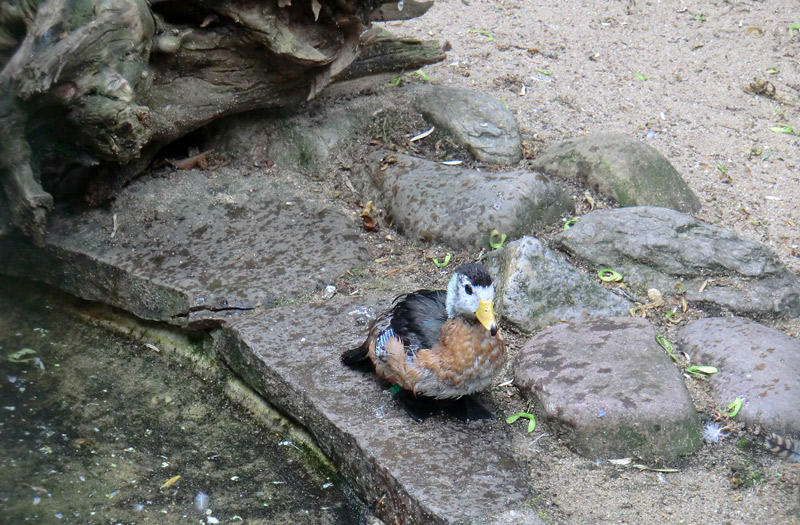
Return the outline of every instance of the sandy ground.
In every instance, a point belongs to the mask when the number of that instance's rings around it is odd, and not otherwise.
[[[789,30],[789,26],[800,24],[798,5],[780,0],[733,2],[608,1],[436,0],[433,8],[420,19],[390,24],[389,30],[402,35],[447,40],[452,47],[445,62],[425,69],[432,82],[489,93],[505,102],[515,114],[523,132],[540,148],[573,137],[609,130],[638,137],[665,154],[705,204],[700,217],[714,223],[731,226],[740,233],[771,245],[789,267],[800,271],[800,110],[800,66],[800,30]],[[766,83],[764,96],[753,95],[750,85],[756,79]],[[798,130],[793,134],[771,131],[779,125],[791,125]]]
[[[433,8],[420,19],[389,24],[388,30],[401,35],[448,40],[452,48],[444,62],[424,69],[432,82],[489,93],[505,102],[515,114],[533,153],[567,138],[605,131],[627,133],[655,147],[671,161],[705,205],[698,217],[770,245],[789,268],[800,272],[800,67],[800,31],[789,28],[800,23],[799,5],[781,0],[681,2],[677,1],[437,0]],[[558,523],[797,523],[800,519],[800,465],[776,460],[760,450],[761,430],[736,428],[727,439],[674,466],[678,473],[645,472],[581,458],[570,452],[552,432],[533,443],[548,428],[544,423],[530,436],[522,430],[515,436],[517,452],[530,463],[536,506]],[[512,390],[495,389],[492,397],[504,412],[526,407]],[[699,409],[706,410],[703,386],[690,386]],[[775,325],[798,337],[797,321]],[[795,133],[777,132],[793,125]]]

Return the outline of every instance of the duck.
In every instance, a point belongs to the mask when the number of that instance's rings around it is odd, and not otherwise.
[[[506,356],[505,340],[498,327],[493,307],[495,293],[494,284],[487,268],[481,263],[468,263],[458,267],[451,276],[446,290],[419,290],[396,297],[391,307],[376,317],[369,327],[366,339],[357,347],[342,353],[341,361],[351,368],[370,368],[380,377],[413,396],[441,400],[453,400],[481,391],[490,386],[493,378],[505,364]]]

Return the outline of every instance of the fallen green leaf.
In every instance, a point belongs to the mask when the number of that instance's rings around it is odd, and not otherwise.
[[[402,76],[398,76],[393,78],[389,81],[388,85],[394,87],[398,87],[402,85],[403,81]]]
[[[171,478],[161,485],[160,489],[165,489],[170,487],[176,483],[181,477],[181,475],[176,475]]]
[[[761,161],[762,162],[766,161],[768,159],[773,155],[779,152],[777,151],[779,150],[770,150],[762,156]]]
[[[795,30],[800,34],[800,24],[793,24],[788,27],[788,30],[791,36],[792,31]]]
[[[717,169],[723,173],[726,173],[727,171],[727,169],[721,164],[717,164],[716,166],[716,170]]]
[[[658,343],[665,351],[672,360],[677,362],[677,358],[674,353],[674,349],[672,344],[663,334],[656,335],[656,340]]]
[[[535,69],[535,70],[540,73],[548,76],[552,75],[552,72],[549,70],[538,68]]]
[[[576,217],[565,222],[563,229],[566,230],[570,229],[579,219],[580,218]]]
[[[717,367],[711,366],[700,365],[698,366],[690,366],[685,369],[686,372],[691,373],[697,375],[709,375],[717,373],[718,371]]]
[[[501,248],[504,244],[506,240],[506,234],[502,234],[496,229],[490,233],[489,242],[492,249],[497,249]],[[495,240],[499,237],[499,241]]]
[[[794,133],[794,129],[792,126],[784,124],[781,124],[768,128],[772,131],[778,133],[788,133],[786,134]]]
[[[617,282],[622,281],[623,277],[620,273],[610,269],[605,268],[599,270],[597,274],[599,279],[604,282]]]
[[[16,363],[30,362],[33,359],[22,359],[23,356],[32,354],[36,354],[35,350],[28,348],[24,348],[18,351],[8,354],[8,358],[9,362]]]
[[[495,40],[493,35],[490,31],[482,30],[469,30],[470,33],[473,33],[480,34],[486,37],[491,41]]]
[[[447,253],[445,256],[444,261],[440,263],[437,258],[433,258],[432,260],[435,265],[440,268],[442,268],[446,267],[449,263],[451,259],[452,255],[451,253]]]
[[[636,317],[645,318],[646,316],[646,310],[640,305],[636,305],[638,306],[634,306],[629,309],[629,313],[632,317]]]
[[[743,403],[743,398],[737,397],[733,402],[728,405],[727,411],[723,413],[727,416],[732,418],[738,414],[741,408]]]
[[[699,21],[703,21],[703,22],[707,20],[707,17],[703,15],[696,15],[691,18],[693,20]]]
[[[421,68],[414,72],[422,79],[422,80],[426,82],[430,80],[430,78]]]
[[[628,69],[638,78],[641,80],[646,81],[648,80],[648,77],[641,73],[640,73],[629,67]]]
[[[519,412],[508,417],[505,421],[509,424],[512,424],[521,418],[525,418],[529,419],[529,422],[527,432],[530,433],[535,429],[536,425],[535,419],[534,415],[529,413],[523,412]]]

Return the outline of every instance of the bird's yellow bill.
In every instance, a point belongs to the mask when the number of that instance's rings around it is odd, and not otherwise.
[[[475,314],[479,322],[494,336],[497,332],[498,328],[496,322],[495,315],[493,311],[493,306],[491,301],[480,300],[478,308]]]

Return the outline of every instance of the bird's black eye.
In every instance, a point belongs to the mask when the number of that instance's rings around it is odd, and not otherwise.
[[[471,285],[470,284],[466,284],[464,288],[466,293],[469,295],[472,295],[473,293],[473,289]]]

